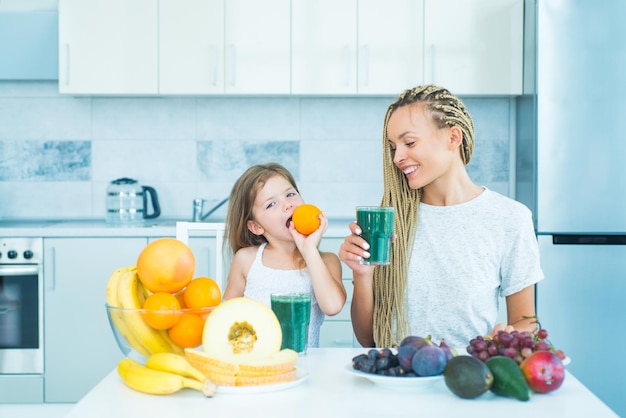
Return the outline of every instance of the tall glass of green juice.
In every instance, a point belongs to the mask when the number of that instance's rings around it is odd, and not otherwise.
[[[308,342],[308,332],[310,319],[311,301],[311,293],[275,293],[271,295],[271,307],[278,319],[282,330],[282,342],[281,349],[288,348],[292,349],[302,355],[306,354]]]
[[[365,239],[370,245],[369,251],[370,257],[361,259],[361,264],[370,265],[386,265],[390,264],[390,256],[391,242],[393,233],[394,217],[395,212],[394,207],[386,206],[360,206],[356,208],[357,216],[357,223],[362,231],[361,237]]]

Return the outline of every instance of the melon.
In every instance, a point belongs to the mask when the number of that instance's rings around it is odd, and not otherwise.
[[[210,357],[234,364],[262,362],[271,357],[280,351],[282,342],[282,333],[279,321],[273,311],[267,305],[252,299],[244,297],[238,297],[226,301],[216,306],[207,318],[204,326],[202,346],[205,353]]]

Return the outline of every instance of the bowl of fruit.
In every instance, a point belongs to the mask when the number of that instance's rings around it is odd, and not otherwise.
[[[443,339],[439,344],[431,340],[431,335],[425,337],[415,336],[409,336],[403,339],[398,347],[377,349],[371,349],[366,352],[353,357],[352,362],[348,367],[348,371],[354,375],[368,380],[375,384],[396,389],[403,388],[425,388],[443,380],[443,371],[449,359],[457,355],[456,350],[448,346]]]
[[[106,310],[111,329],[118,345],[124,355],[144,359],[151,354],[159,352],[171,352],[182,354],[185,348],[193,348],[202,345],[204,325],[206,319],[221,301],[222,294],[218,284],[209,277],[193,277],[195,266],[193,254],[187,245],[175,239],[164,238],[152,242],[140,253],[136,265],[116,269],[109,278],[106,290]]]

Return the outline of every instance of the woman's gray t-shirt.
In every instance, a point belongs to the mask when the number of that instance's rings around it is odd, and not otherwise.
[[[530,210],[522,204],[486,188],[479,196],[466,203],[450,206],[434,206],[420,203],[415,243],[409,267],[407,288],[408,316],[411,335],[425,336],[431,334],[433,341],[439,342],[441,338],[445,338],[447,345],[463,350],[473,337],[488,334],[496,323],[499,307],[499,296],[506,297],[540,281],[544,277],[540,265],[538,246]]]

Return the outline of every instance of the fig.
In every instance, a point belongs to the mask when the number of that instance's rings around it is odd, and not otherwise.
[[[565,376],[563,363],[557,354],[550,351],[536,351],[526,358],[522,362],[519,366],[531,390],[537,393],[547,393],[555,390],[559,388],[563,382]]]
[[[458,355],[457,351],[453,348],[447,345],[444,338],[442,338],[440,342],[439,346],[444,352],[446,356],[447,361],[448,361],[452,358]]]
[[[407,345],[398,347],[397,352],[397,356],[398,364],[407,372],[412,372],[412,363],[413,357],[417,351],[417,349],[410,345]]]
[[[406,336],[401,342],[399,346],[399,347],[406,346],[411,346],[417,349],[418,349],[424,345],[424,342],[425,338],[417,336]]]
[[[430,340],[430,336],[425,337],[425,344],[417,350],[412,359],[412,370],[419,376],[433,376],[442,374],[447,362],[446,354],[442,349]]]

